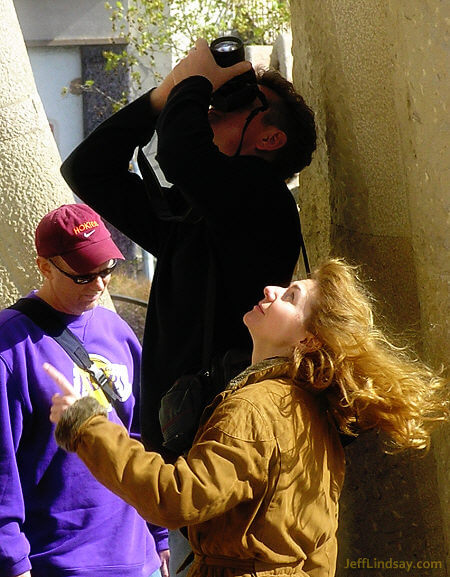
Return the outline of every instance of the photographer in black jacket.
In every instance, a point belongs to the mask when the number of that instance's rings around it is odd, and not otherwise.
[[[205,331],[211,332],[208,346],[210,358],[232,348],[250,349],[251,344],[241,317],[258,298],[265,284],[286,285],[290,280],[299,255],[301,234],[296,204],[284,181],[309,164],[316,143],[313,114],[290,84],[275,72],[265,72],[257,81],[260,92],[253,101],[230,111],[210,107],[212,94],[232,79],[250,70],[251,64],[245,61],[224,69],[217,64],[206,42],[199,39],[195,48],[172,71],[162,83],[102,123],[63,163],[62,174],[76,194],[135,242],[158,258],[151,291],[144,341],[141,410],[142,435],[149,448],[162,449],[162,439],[158,416],[161,397],[181,375],[197,372],[204,366]],[[128,170],[130,160],[136,147],[146,146],[156,129],[158,137],[157,161],[172,188],[161,188],[155,176],[141,163],[144,180]]]

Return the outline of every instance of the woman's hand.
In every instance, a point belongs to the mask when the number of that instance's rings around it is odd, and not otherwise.
[[[57,424],[59,421],[63,412],[80,398],[64,375],[49,363],[44,363],[43,368],[48,375],[55,381],[62,393],[63,394],[57,393],[52,396],[52,406],[50,412],[50,422]]]

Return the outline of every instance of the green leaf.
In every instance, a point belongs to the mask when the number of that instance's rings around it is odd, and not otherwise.
[[[209,41],[218,36],[232,31],[240,36],[246,44],[271,44],[277,36],[290,22],[290,10],[288,0],[166,0],[128,0],[125,8],[121,1],[116,1],[114,7],[106,0],[104,8],[110,12],[111,27],[112,32],[124,40],[129,47],[120,54],[110,51],[105,51],[105,69],[110,70],[123,66],[128,69],[132,81],[140,86],[141,79],[136,65],[143,63],[155,74],[160,51],[171,51],[175,59],[184,56],[197,38],[204,37]],[[141,62],[138,61],[135,55],[139,55]]]

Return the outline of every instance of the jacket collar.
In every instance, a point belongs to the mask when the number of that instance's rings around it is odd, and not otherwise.
[[[235,392],[243,387],[265,379],[272,378],[288,377],[291,370],[291,360],[285,357],[273,357],[254,364],[250,366],[230,381],[225,390],[218,394],[215,398],[204,410],[199,423],[199,430],[194,440],[198,438],[201,428],[208,420],[221,401],[227,398]]]
[[[229,390],[234,391],[248,385],[264,379],[272,379],[289,376],[292,368],[292,364],[290,359],[286,357],[272,357],[261,361],[250,366],[230,381],[229,385],[226,388],[227,392]]]

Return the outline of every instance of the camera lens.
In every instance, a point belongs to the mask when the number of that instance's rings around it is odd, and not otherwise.
[[[219,52],[231,52],[239,48],[239,44],[237,42],[229,40],[223,40],[214,45],[214,49]]]
[[[258,91],[256,77],[253,68],[233,78],[224,84],[217,90],[212,95],[211,103],[214,108],[227,112],[249,104],[257,97]],[[245,60],[245,50],[243,42],[238,37],[228,36],[216,38],[211,44],[210,49],[216,62],[220,67],[225,68]]]
[[[245,49],[243,43],[239,38],[231,36],[226,36],[215,39],[210,46],[211,51],[218,65],[225,68],[233,65],[241,61],[245,60]]]

